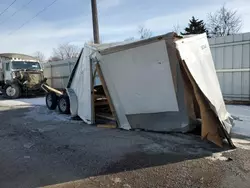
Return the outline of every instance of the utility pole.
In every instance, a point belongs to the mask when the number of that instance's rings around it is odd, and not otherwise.
[[[97,4],[96,0],[91,0],[92,12],[93,29],[94,42],[95,44],[99,44],[100,42],[99,32],[98,17]]]

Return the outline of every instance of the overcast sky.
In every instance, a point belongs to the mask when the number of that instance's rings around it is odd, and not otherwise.
[[[13,0],[0,0],[0,52],[12,52],[32,54],[36,51],[42,51],[48,58],[51,54],[52,49],[60,43],[68,42],[82,47],[85,41],[90,41],[92,38],[92,26],[90,0],[59,0],[40,15],[18,30],[22,24],[26,22],[36,15],[42,9],[53,2],[53,0],[34,0],[27,6],[19,11],[13,16],[10,16],[31,0],[18,0],[1,16],[1,12],[10,5]],[[250,32],[250,26],[249,22],[250,18],[250,0],[212,0],[208,1],[196,0],[128,0],[97,0],[98,2],[100,31],[102,42],[120,41],[130,37],[137,37],[138,26],[143,25],[152,30],[154,35],[167,33],[173,30],[173,26],[178,24],[183,29],[187,24],[189,19],[193,16],[206,20],[208,13],[216,10],[226,3],[227,8],[237,9],[243,20],[243,27],[241,32]]]

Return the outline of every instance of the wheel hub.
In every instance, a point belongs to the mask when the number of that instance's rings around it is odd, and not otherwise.
[[[65,99],[61,99],[59,103],[60,107],[62,111],[66,111],[67,106],[66,101]]]
[[[48,106],[52,106],[52,97],[53,96],[49,95],[48,94],[47,101]]]
[[[7,95],[11,97],[15,96],[16,92],[16,89],[14,87],[10,86],[8,88],[7,86],[6,93]]]

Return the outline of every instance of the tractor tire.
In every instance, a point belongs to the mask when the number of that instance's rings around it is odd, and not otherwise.
[[[46,104],[47,108],[51,110],[55,110],[57,106],[58,97],[57,96],[54,92],[49,92],[51,93],[47,93],[46,96]]]
[[[58,102],[58,108],[60,112],[60,113],[65,114],[70,114],[70,104],[69,97],[67,95],[63,95],[59,97]]]
[[[21,95],[21,89],[19,85],[15,84],[10,84],[12,85],[6,85],[4,86],[3,95],[5,98],[12,99],[16,99],[20,97]]]

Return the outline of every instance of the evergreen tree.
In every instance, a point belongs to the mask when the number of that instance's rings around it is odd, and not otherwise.
[[[184,35],[197,34],[206,33],[204,32],[208,33],[203,20],[195,19],[194,15],[190,21],[189,19],[190,24],[189,22],[188,27],[185,28],[185,32],[180,34]]]

